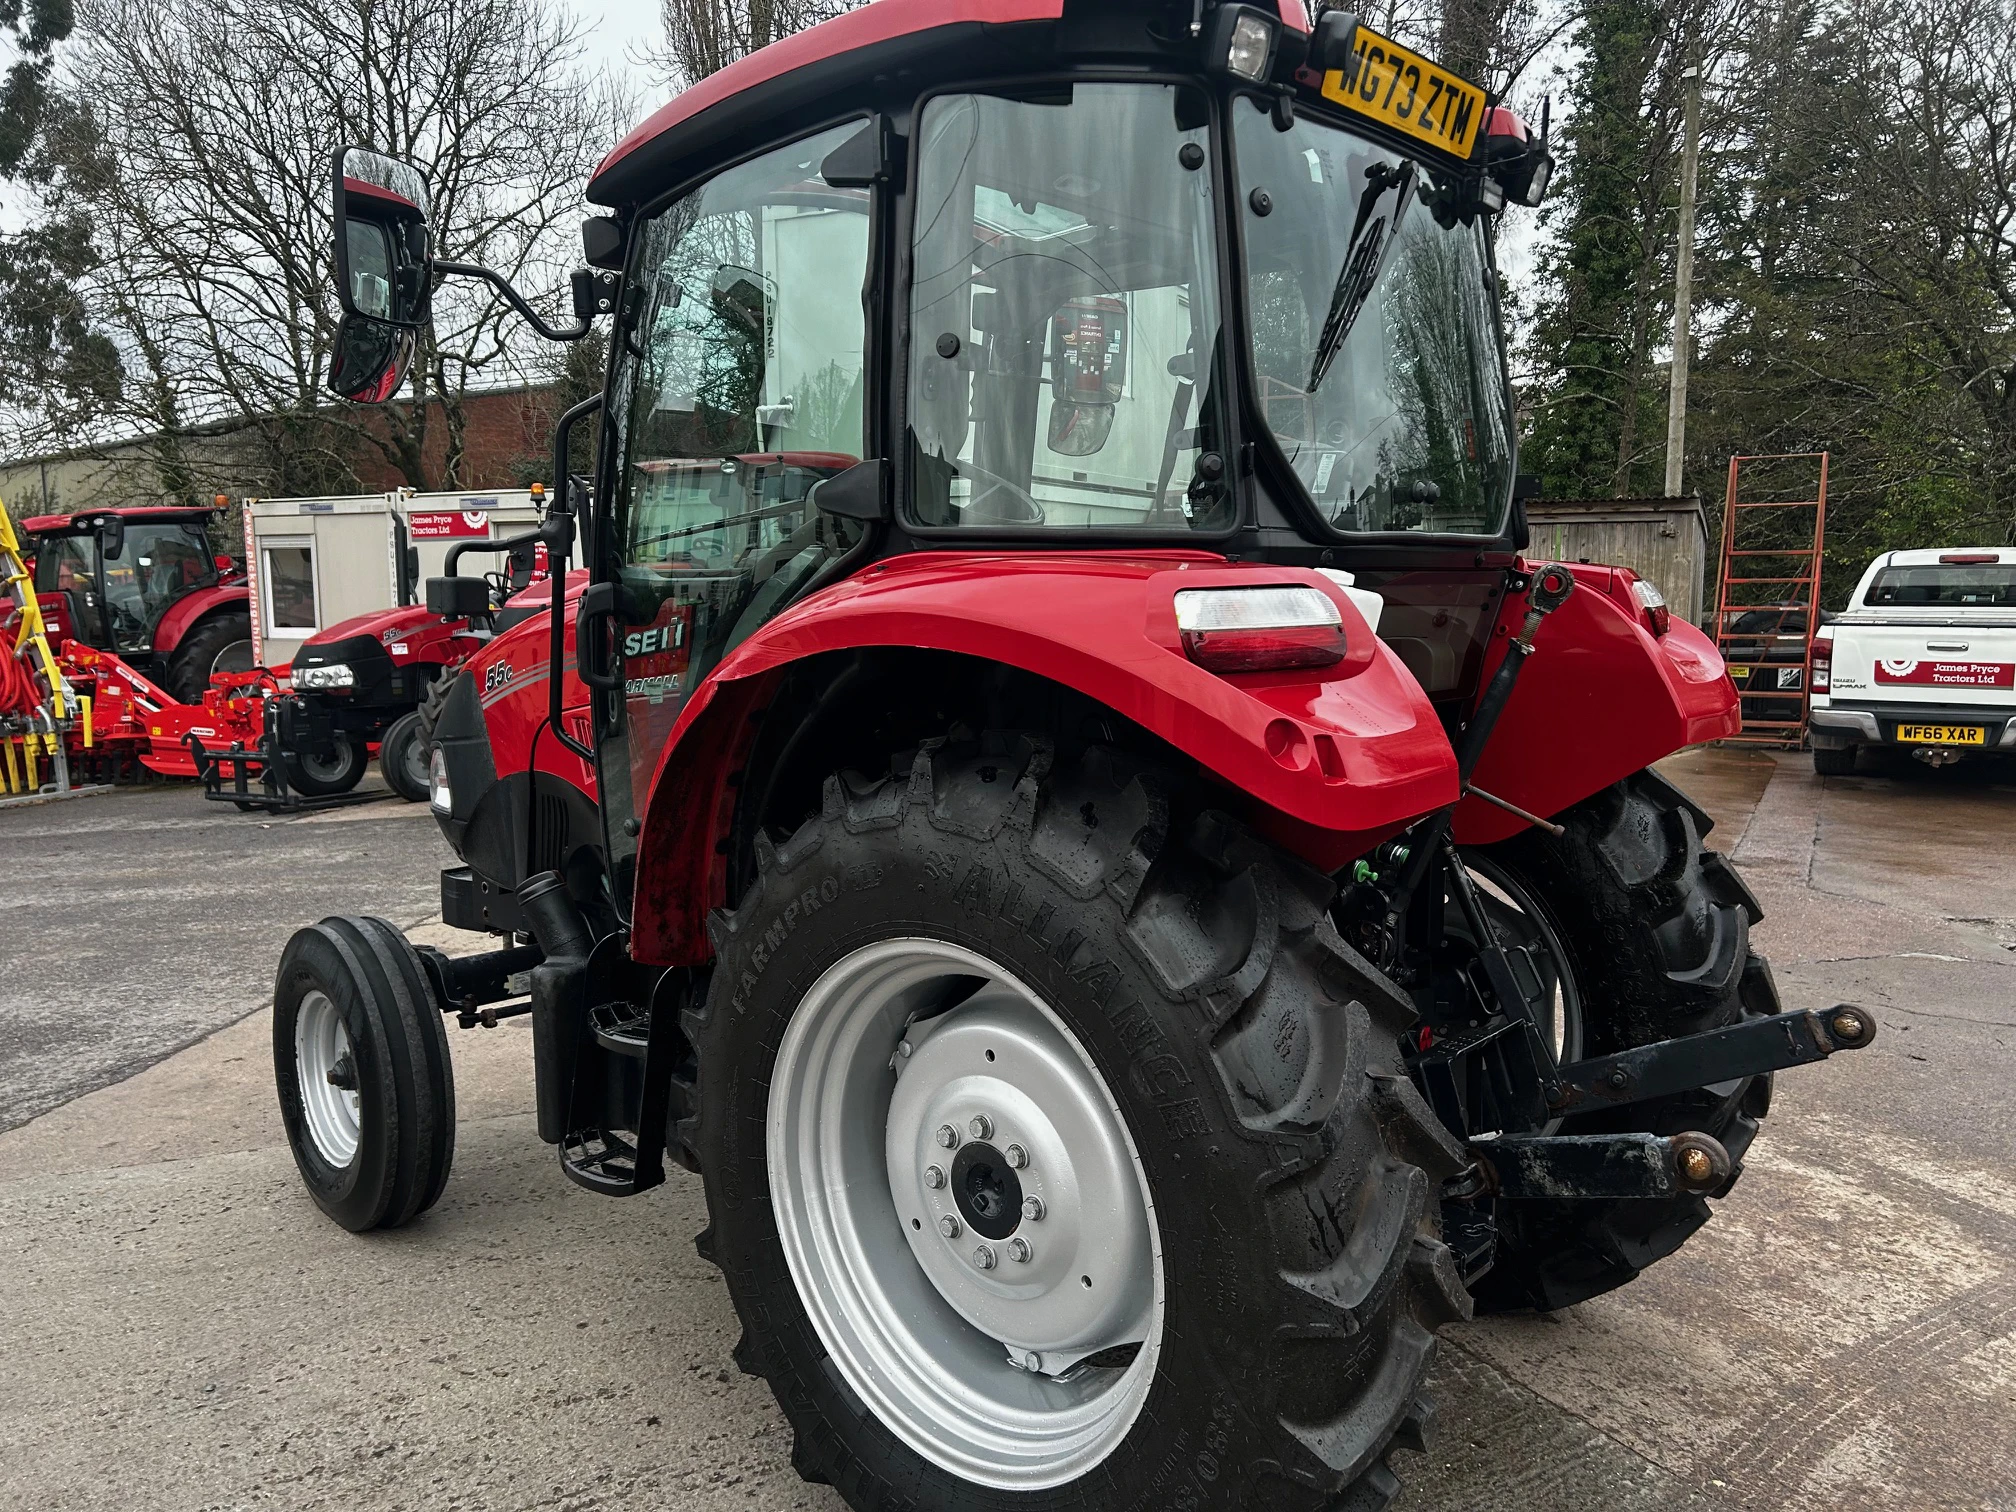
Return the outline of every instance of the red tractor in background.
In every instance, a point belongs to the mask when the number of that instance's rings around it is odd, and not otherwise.
[[[214,673],[248,671],[254,663],[248,588],[242,563],[213,551],[207,529],[222,511],[222,499],[216,508],[153,506],[90,509],[72,514],[27,517],[21,524],[24,545],[34,559],[34,583],[56,654],[72,641],[114,654],[184,703],[199,703]]]
[[[279,962],[273,1034],[280,1107],[304,1184],[327,1215],[354,1231],[405,1224],[442,1194],[456,1137],[445,1014],[467,1027],[531,1015],[538,1130],[571,1180],[611,1197],[649,1190],[673,1164],[700,1174],[711,1213],[698,1250],[722,1269],[744,1330],[734,1360],[769,1381],[794,1431],[793,1466],[862,1509],[1371,1509],[1395,1494],[1389,1452],[1422,1444],[1434,1331],[1476,1309],[1559,1308],[1625,1283],[1683,1243],[1733,1185],[1780,1071],[1874,1039],[1864,1009],[1785,1013],[1749,934],[1758,905],[1706,837],[1709,818],[1650,764],[1738,728],[1735,691],[1712,644],[1620,569],[1529,561],[1489,222],[1545,190],[1547,146],[1479,89],[1336,11],[1200,0],[879,0],[732,64],[670,102],[598,168],[570,327],[546,323],[494,272],[432,256],[426,171],[355,147],[337,153],[338,394],[378,401],[397,391],[441,275],[487,278],[553,340],[613,319],[605,393],[561,417],[555,478],[580,423],[601,413],[593,480],[565,480],[541,531],[568,591],[479,650],[448,685],[430,752],[430,802],[462,864],[442,875],[446,922],[502,938],[464,957],[414,946],[382,919],[337,917],[296,933]]]
[[[214,709],[163,712],[154,745],[185,745],[194,774],[205,780],[206,796],[247,806],[291,808],[348,795],[362,781],[375,748],[386,784],[407,801],[425,801],[433,725],[452,674],[495,634],[537,614],[545,602],[515,599],[544,573],[543,546],[535,532],[515,537],[462,541],[449,549],[446,576],[428,580],[424,605],[407,603],[353,617],[319,632],[301,646],[284,669],[288,689],[269,686],[250,736],[236,725],[223,740],[204,727]],[[474,578],[457,571],[465,554],[504,552],[504,570]]]

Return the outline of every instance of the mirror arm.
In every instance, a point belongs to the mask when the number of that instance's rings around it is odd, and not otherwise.
[[[594,763],[595,752],[568,733],[563,724],[564,644],[566,616],[566,582],[576,531],[567,464],[573,428],[579,420],[602,410],[603,396],[599,393],[566,410],[555,425],[553,498],[539,533],[547,545],[549,561],[549,594],[551,606],[549,646],[549,725],[561,745],[585,761]],[[577,644],[577,662],[583,649]]]
[[[545,339],[561,342],[578,341],[592,330],[592,320],[581,320],[570,326],[556,327],[550,325],[529,305],[504,276],[482,265],[442,260],[436,260],[431,266],[434,272],[475,278],[488,282],[501,292],[509,305],[515,310]],[[556,481],[556,497],[562,486]]]

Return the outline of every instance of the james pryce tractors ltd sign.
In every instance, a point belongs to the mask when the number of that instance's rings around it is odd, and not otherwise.
[[[409,537],[415,541],[437,539],[486,538],[490,535],[489,510],[496,507],[496,499],[470,499],[463,502],[468,506],[459,511],[431,512],[416,512],[409,515]]]

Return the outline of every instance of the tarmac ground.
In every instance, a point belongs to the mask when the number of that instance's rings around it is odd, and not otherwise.
[[[476,942],[428,920],[447,851],[421,810],[392,802],[276,822],[211,811],[186,788],[0,812],[0,868],[37,879],[0,931],[0,1509],[517,1508],[841,1509],[833,1491],[801,1483],[788,1464],[789,1434],[764,1385],[729,1364],[737,1328],[717,1272],[692,1251],[706,1214],[698,1180],[681,1173],[637,1201],[608,1202],[567,1183],[534,1133],[526,1021],[453,1035],[460,1119],[455,1172],[440,1205],[404,1231],[352,1237],[320,1217],[299,1185],[274,1107],[266,994],[287,932],[329,911],[378,913],[453,951]],[[1714,749],[1678,756],[1666,770],[1705,803],[1768,916],[1756,932],[1790,1008],[1860,1002],[1878,1011],[1877,1044],[1780,1078],[1772,1116],[1713,1223],[1626,1289],[1555,1314],[1488,1320],[1447,1330],[1434,1376],[1440,1429],[1427,1455],[1397,1455],[1407,1509],[2010,1509],[2016,1505],[2016,890],[2009,862],[2016,775],[1989,765],[1818,780],[1806,758]]]

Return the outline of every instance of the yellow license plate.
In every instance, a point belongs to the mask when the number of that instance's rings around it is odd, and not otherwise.
[[[1948,725],[1899,725],[1895,739],[1900,743],[1950,746],[1965,745],[1985,745],[1985,727]]]
[[[1455,156],[1467,159],[1482,125],[1486,109],[1485,92],[1399,44],[1362,27],[1358,30],[1351,70],[1332,70],[1324,75],[1321,93],[1328,99]]]

